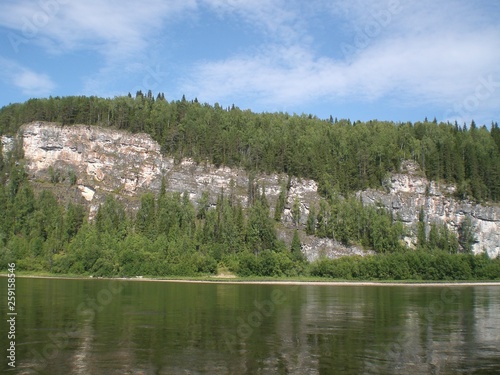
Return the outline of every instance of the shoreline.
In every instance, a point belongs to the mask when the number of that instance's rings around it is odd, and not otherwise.
[[[427,287],[462,287],[491,286],[500,287],[500,281],[459,281],[455,282],[447,281],[440,282],[434,281],[338,281],[330,281],[270,280],[253,280],[234,278],[220,278],[216,277],[203,279],[160,279],[140,277],[133,277],[129,278],[119,277],[114,278],[110,277],[104,277],[72,276],[57,276],[35,275],[16,275],[16,278],[27,278],[73,280],[108,280],[127,281],[150,282],[186,283],[209,284],[224,284],[233,285],[237,284],[248,285],[264,285],[317,286],[357,286],[368,287],[372,286]],[[7,274],[0,274],[0,277],[7,277]]]

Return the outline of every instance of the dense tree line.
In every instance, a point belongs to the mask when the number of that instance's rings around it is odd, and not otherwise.
[[[457,254],[452,254],[442,251],[427,251],[417,250],[373,256],[361,257],[345,257],[337,259],[321,259],[311,264],[309,273],[313,276],[347,280],[492,280],[499,279],[500,269],[500,259],[490,260],[487,255]]]
[[[191,276],[199,274],[214,274],[220,266],[242,275],[282,276],[300,275],[305,267],[305,261],[300,250],[300,241],[290,248],[277,238],[276,230],[266,197],[258,186],[252,187],[253,197],[251,206],[244,210],[231,192],[221,192],[214,207],[208,204],[208,195],[204,194],[196,206],[189,199],[188,194],[167,193],[164,184],[158,196],[148,193],[142,196],[139,211],[132,217],[127,214],[122,204],[110,195],[99,208],[93,220],[88,221],[84,207],[69,203],[66,207],[61,206],[53,194],[45,190],[36,193],[26,177],[23,165],[11,158],[0,157],[1,164],[0,175],[4,177],[0,186],[0,269],[6,269],[8,263],[16,262],[18,270],[43,271],[55,273],[90,274],[98,276]]]
[[[417,250],[408,250],[402,239],[408,234],[398,217],[394,217],[381,206],[365,206],[351,192],[368,187],[384,187],[387,172],[398,171],[403,160],[416,160],[429,178],[456,183],[459,198],[472,197],[478,200],[499,200],[500,130],[495,123],[490,129],[429,122],[401,124],[373,121],[367,123],[318,119],[312,116],[264,113],[259,115],[233,107],[225,108],[183,100],[168,102],[161,93],[156,99],[150,93],[111,99],[76,97],[34,99],[22,104],[9,105],[0,110],[0,134],[14,134],[21,124],[36,120],[59,122],[64,125],[89,124],[148,133],[161,144],[162,151],[177,158],[191,157],[198,161],[245,167],[252,172],[281,172],[318,180],[323,197],[316,207],[311,207],[305,226],[306,233],[334,239],[346,245],[356,245],[377,251],[377,256],[307,262],[302,255],[299,231],[295,230],[291,247],[279,240],[276,229],[285,206],[289,183],[282,186],[273,218],[264,191],[250,179],[248,194],[249,207],[243,208],[230,189],[220,193],[215,205],[210,205],[207,193],[195,205],[186,194],[166,193],[165,181],[158,195],[146,194],[141,197],[140,209],[131,217],[119,201],[109,196],[99,209],[94,219],[89,221],[82,206],[70,203],[63,207],[49,191],[35,191],[24,173],[22,149],[18,144],[7,154],[0,148],[0,269],[15,260],[19,270],[110,276],[186,276],[214,274],[222,267],[242,276],[314,276],[349,279],[494,279],[500,276],[500,261],[470,254],[475,239],[472,224],[465,219],[457,237],[445,227],[433,224],[426,230],[423,212],[417,227]],[[300,226],[300,202],[294,201],[290,210],[296,227]],[[58,183],[61,177],[55,171],[49,172],[51,182]]]
[[[405,248],[403,241],[405,229],[402,223],[398,218],[394,218],[384,207],[374,206],[364,206],[360,200],[354,197],[344,198],[336,196],[328,200],[320,200],[319,209],[314,208],[310,210],[306,225],[306,232],[321,237],[326,237],[334,239],[346,245],[356,244],[368,249],[374,249],[377,253],[398,252]]]
[[[0,109],[0,134],[15,133],[22,124],[36,120],[58,122],[64,125],[79,124],[97,125],[150,134],[161,146],[163,152],[178,158],[190,157],[200,162],[208,161],[217,165],[239,166],[252,170],[281,173],[314,179],[320,183],[321,191],[326,195],[336,191],[344,194],[369,187],[382,187],[388,172],[398,171],[403,160],[415,160],[429,179],[453,183],[458,186],[457,195],[461,198],[500,201],[500,129],[495,122],[490,129],[479,127],[473,122],[468,125],[431,122],[397,123],[379,121],[355,122],[334,119],[322,120],[310,115],[290,115],[286,113],[256,113],[241,110],[233,105],[229,108],[186,100],[166,101],[164,95],[138,92],[135,97],[131,95],[109,99],[94,97],[59,97],[43,99],[33,99],[21,104],[13,104]]]
[[[190,276],[215,274],[221,267],[242,276],[313,276],[344,279],[494,279],[500,277],[500,260],[468,254],[454,254],[458,248],[458,240],[444,228],[434,227],[421,239],[417,250],[408,250],[401,241],[404,232],[400,223],[381,208],[364,206],[355,198],[322,200],[316,216],[312,208],[306,227],[315,234],[334,238],[347,244],[353,243],[375,249],[381,255],[365,257],[349,257],[336,260],[321,259],[309,264],[302,255],[300,237],[296,229],[290,248],[277,238],[275,218],[271,217],[266,197],[258,186],[249,187],[252,198],[251,206],[245,210],[231,192],[221,191],[215,205],[209,205],[208,194],[204,194],[196,206],[189,199],[188,194],[167,193],[164,184],[158,196],[148,193],[141,197],[140,208],[134,216],[128,215],[120,202],[109,195],[98,210],[94,220],[88,221],[83,207],[72,203],[62,206],[50,191],[35,192],[26,177],[22,163],[13,157],[19,151],[15,151],[7,157],[0,153],[0,269],[6,269],[8,263],[16,262],[18,270],[102,276]]]

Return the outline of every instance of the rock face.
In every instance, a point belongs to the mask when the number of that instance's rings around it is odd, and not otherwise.
[[[56,124],[36,122],[23,126],[19,133],[22,138],[27,171],[31,179],[47,188],[64,185],[71,195],[76,196],[89,207],[89,217],[93,216],[107,194],[112,194],[124,202],[131,211],[138,208],[140,195],[146,192],[158,193],[164,180],[168,191],[183,193],[187,192],[194,203],[200,200],[203,192],[208,192],[211,204],[215,204],[218,195],[223,191],[227,194],[233,194],[243,205],[247,205],[249,187],[253,182],[263,189],[273,211],[281,189],[288,185],[286,205],[278,231],[281,238],[290,244],[295,228],[292,218],[291,209],[295,199],[299,199],[301,214],[299,228],[304,253],[310,261],[322,255],[330,257],[371,253],[355,247],[346,248],[335,241],[305,235],[302,229],[312,204],[318,206],[319,198],[315,181],[273,174],[269,175],[262,174],[251,176],[242,169],[223,167],[218,168],[208,163],[198,164],[188,159],[177,163],[172,159],[161,154],[159,144],[146,134],[137,134],[90,126],[79,126],[63,127]],[[476,227],[478,241],[474,246],[474,252],[487,251],[491,257],[500,254],[500,209],[496,207],[484,207],[467,202],[459,202],[449,197],[454,187],[438,186],[417,175],[414,166],[407,164],[408,173],[393,175],[388,192],[370,190],[358,193],[366,203],[380,202],[399,216],[411,228],[416,227],[420,206],[424,207],[427,222],[444,222],[454,231],[466,216],[470,214]],[[13,138],[1,137],[5,152],[14,142]],[[414,236],[407,239],[410,244],[415,242]]]
[[[452,231],[457,233],[460,225],[465,218],[469,216],[475,229],[476,241],[472,248],[475,254],[486,252],[491,257],[497,257],[500,253],[500,207],[484,206],[468,201],[458,201],[451,196],[455,191],[455,187],[450,185],[439,185],[434,182],[429,182],[426,178],[419,176],[417,166],[407,162],[402,167],[408,171],[404,174],[396,174],[392,175],[387,192],[369,190],[358,193],[366,204],[382,203],[387,209],[392,211],[394,217],[399,217],[409,228],[413,235],[406,239],[408,245],[413,247],[416,243],[416,228],[419,217],[420,209],[423,208],[426,227],[428,232],[431,223],[444,224]]]
[[[278,229],[279,237],[290,244],[295,228],[292,218],[291,209],[296,198],[300,201],[301,216],[300,221],[302,225],[306,222],[310,206],[319,201],[316,181],[293,178],[289,179],[287,175],[270,175],[260,174],[252,176],[242,169],[215,166],[207,163],[198,164],[188,158],[177,163],[172,159],[161,154],[159,144],[146,134],[137,134],[90,126],[79,126],[63,127],[58,124],[35,122],[23,126],[19,133],[22,138],[27,171],[32,181],[36,182],[45,181],[43,188],[52,189],[57,185],[66,184],[67,190],[74,190],[66,196],[78,196],[81,203],[85,203],[89,208],[89,217],[93,217],[106,195],[112,194],[123,202],[131,211],[138,208],[140,195],[147,192],[159,193],[163,179],[169,192],[188,193],[191,200],[196,204],[205,191],[209,194],[210,203],[214,206],[220,193],[231,194],[245,207],[248,203],[248,191],[251,183],[257,185],[264,190],[273,214],[277,199],[282,189],[288,185],[287,198],[281,224]],[[322,240],[309,236],[300,231],[305,253],[309,260],[315,260],[321,253],[330,256],[339,256],[362,252],[362,250],[347,248],[334,241]],[[12,143],[12,139],[5,138],[5,143]],[[74,183],[68,183],[73,175]],[[322,246],[316,246],[319,240]]]
[[[13,137],[3,136],[1,138],[2,148],[3,152],[7,153],[11,152],[14,146],[14,139]]]

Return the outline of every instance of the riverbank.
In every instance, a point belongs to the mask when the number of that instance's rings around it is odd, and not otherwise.
[[[371,281],[331,280],[322,280],[315,278],[293,279],[248,278],[233,277],[233,278],[212,276],[206,277],[174,278],[125,277],[106,278],[77,275],[61,275],[39,274],[31,274],[22,272],[15,274],[17,278],[65,279],[90,280],[113,280],[143,282],[195,283],[216,284],[283,285],[289,285],[293,286],[297,285],[310,286],[376,286],[439,287],[490,286],[500,287],[500,281],[441,281],[401,280]],[[1,273],[0,277],[6,277],[7,273]]]

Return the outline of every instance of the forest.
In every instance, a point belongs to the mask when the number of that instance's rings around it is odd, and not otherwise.
[[[134,98],[130,95],[111,99],[92,97],[73,97],[34,99],[0,108],[0,134],[15,134],[21,125],[33,121],[59,122],[64,125],[87,124],[150,134],[162,146],[162,152],[179,159],[190,157],[199,162],[208,161],[217,165],[236,166],[259,172],[281,172],[318,181],[323,198],[317,208],[311,210],[305,226],[306,233],[334,239],[345,244],[354,244],[377,252],[375,256],[323,259],[310,263],[302,255],[300,237],[296,230],[290,247],[278,239],[277,231],[284,206],[282,199],[278,199],[273,218],[265,194],[256,186],[251,191],[249,207],[244,207],[228,192],[221,192],[214,208],[209,206],[207,195],[194,205],[186,194],[170,193],[163,187],[158,195],[146,194],[140,197],[140,207],[136,215],[129,215],[119,201],[109,196],[100,207],[94,220],[89,221],[84,207],[73,204],[62,205],[49,191],[34,191],[24,171],[22,151],[19,147],[8,153],[0,151],[0,269],[6,269],[8,263],[15,261],[19,270],[65,274],[130,277],[140,275],[159,277],[212,275],[223,269],[240,276],[291,277],[318,277],[344,279],[487,280],[500,278],[500,260],[472,254],[473,232],[466,221],[458,236],[439,226],[433,225],[427,234],[419,222],[417,250],[408,249],[402,240],[406,231],[401,222],[381,207],[363,205],[352,192],[370,187],[382,189],[388,173],[398,171],[403,160],[415,160],[429,179],[457,184],[457,198],[496,203],[500,198],[500,130],[495,122],[491,128],[425,121],[413,124],[372,121],[366,123],[332,118],[322,120],[310,115],[290,115],[286,113],[254,113],[232,106],[228,108],[185,100],[167,101],[164,95],[138,92]]]
[[[363,189],[382,186],[387,173],[399,170],[402,160],[416,161],[429,180],[453,183],[458,186],[457,194],[459,198],[498,202],[500,198],[500,129],[497,123],[492,123],[489,130],[485,125],[478,127],[473,121],[469,124],[438,123],[434,120],[413,123],[396,123],[376,120],[364,122],[333,118],[319,119],[312,115],[292,115],[285,113],[256,113],[233,106],[224,109],[219,105],[200,104],[196,99],[189,101],[184,98],[169,103],[161,93],[155,97],[150,91],[146,94],[137,91],[135,98],[131,95],[109,99],[94,97],[59,97],[43,99],[33,99],[21,104],[12,104],[0,109],[0,134],[15,134],[21,125],[33,121],[57,122],[64,125],[79,124],[96,125],[150,134],[161,146],[163,152],[179,159],[189,157],[197,161],[207,161],[216,165],[236,166],[258,171],[283,173],[313,179],[320,183],[323,194],[327,195],[337,191],[344,194]]]

